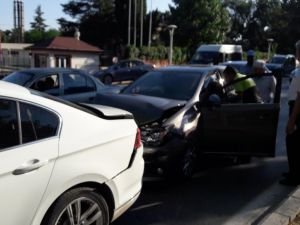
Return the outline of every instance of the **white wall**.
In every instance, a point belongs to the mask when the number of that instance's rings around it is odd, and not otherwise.
[[[76,53],[72,55],[71,63],[71,67],[73,68],[86,70],[88,72],[94,72],[99,70],[99,63],[100,65],[99,59],[99,55],[97,54],[93,54],[85,53],[87,54],[80,53]]]

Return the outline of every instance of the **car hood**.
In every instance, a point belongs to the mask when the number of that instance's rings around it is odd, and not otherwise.
[[[141,125],[156,121],[161,120],[166,117],[169,117],[175,113],[180,109],[183,108],[187,101],[176,100],[142,95],[115,94],[111,94],[105,93],[104,94],[100,94],[96,97],[95,102],[97,104],[105,105],[119,108],[128,111],[133,114],[136,121],[138,125]]]

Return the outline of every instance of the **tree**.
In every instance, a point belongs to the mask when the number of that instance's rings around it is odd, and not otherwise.
[[[175,32],[175,44],[179,44],[180,46],[187,47],[193,51],[202,43],[221,43],[225,40],[225,36],[229,28],[229,19],[228,12],[222,4],[220,0],[173,0],[175,7],[171,7],[172,21],[170,21],[178,26],[178,28]]]
[[[44,32],[41,32],[37,30],[33,29],[30,30],[25,32],[25,42],[28,43],[36,43],[45,40],[53,38],[60,35],[60,32],[58,30],[54,29],[50,29]]]
[[[45,23],[45,19],[43,18],[43,14],[44,14],[41,9],[41,5],[38,5],[38,6],[35,11],[36,15],[34,18],[34,22],[30,22],[31,26],[32,29],[40,32],[44,32],[47,26]]]

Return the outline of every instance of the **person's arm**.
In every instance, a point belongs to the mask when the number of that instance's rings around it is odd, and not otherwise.
[[[287,127],[287,132],[288,134],[292,134],[295,130],[296,126],[296,122],[297,118],[300,114],[300,92],[298,92],[298,95],[296,100],[295,103],[293,110],[288,122]]]

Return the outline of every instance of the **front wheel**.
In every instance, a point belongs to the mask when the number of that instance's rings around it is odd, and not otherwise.
[[[92,225],[109,225],[109,212],[107,204],[104,198],[99,194],[92,191],[92,189],[84,188],[79,188],[70,191],[61,196],[54,205],[53,209],[46,220],[42,225],[83,225],[87,224]]]
[[[113,79],[111,75],[105,75],[103,79],[103,83],[107,85],[108,85],[112,84],[113,80]]]
[[[196,148],[194,145],[189,145],[180,161],[180,169],[179,174],[182,178],[186,179],[190,179],[194,174],[196,169],[196,164],[197,159]]]

